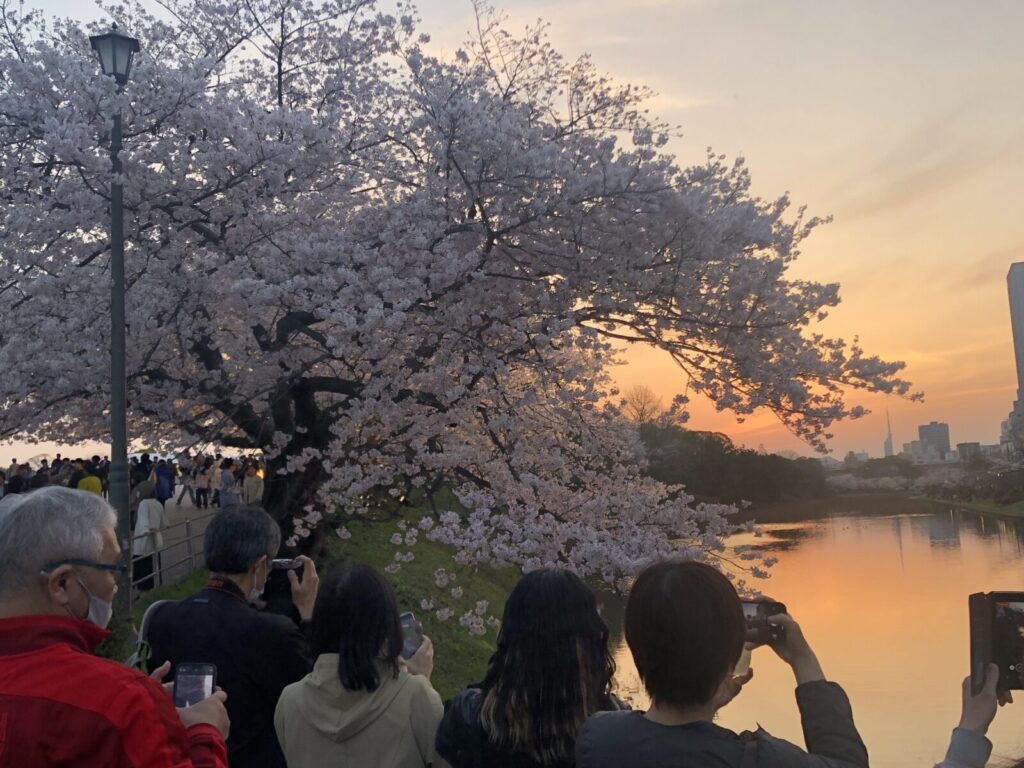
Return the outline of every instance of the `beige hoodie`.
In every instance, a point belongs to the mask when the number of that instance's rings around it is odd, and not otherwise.
[[[381,662],[380,686],[373,692],[346,690],[338,678],[339,655],[323,654],[318,657],[311,674],[284,689],[276,709],[274,722],[279,741],[289,768],[418,768],[447,765],[434,754],[435,735],[443,713],[442,701],[425,677],[408,673],[400,660],[400,673],[395,679]]]

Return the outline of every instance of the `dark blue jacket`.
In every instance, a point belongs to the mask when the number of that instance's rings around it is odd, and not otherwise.
[[[739,734],[705,721],[675,726],[661,725],[646,719],[641,711],[600,713],[587,720],[576,742],[576,768],[774,768],[868,768],[867,750],[855,727],[848,698],[840,686],[832,682],[816,681],[797,686],[796,697],[801,715],[807,751],[787,741],[773,737],[763,730]]]

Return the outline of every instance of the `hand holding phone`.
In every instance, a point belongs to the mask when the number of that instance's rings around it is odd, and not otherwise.
[[[971,675],[964,679],[962,687],[962,713],[958,727],[976,732],[984,737],[999,708],[1006,700],[1000,697],[1009,697],[1009,693],[997,694],[997,688],[999,677],[999,667],[995,664],[988,664],[985,671],[983,686],[982,690],[977,693],[972,692]],[[1012,698],[1007,699],[1012,702]]]
[[[228,695],[218,687],[211,696],[196,704],[182,708],[178,708],[178,715],[183,725],[187,729],[194,725],[203,724],[211,725],[218,730],[222,738],[226,741],[229,737],[230,725],[230,719],[224,705]]]
[[[769,645],[776,655],[791,667],[798,685],[810,682],[825,680],[825,676],[817,658],[803,634],[801,626],[787,613],[770,616],[768,620],[769,624],[784,630],[782,639]]]
[[[300,556],[298,560],[302,567],[300,571],[290,571],[288,576],[290,584],[292,598],[296,605],[303,620],[311,620],[319,587],[319,578],[314,561],[306,556]]]
[[[423,635],[423,639],[421,644],[414,654],[406,661],[406,668],[409,673],[415,675],[421,675],[429,679],[432,675],[434,664],[434,655],[432,642],[428,636]]]
[[[213,695],[216,684],[216,666],[208,663],[179,663],[175,669],[175,677],[173,695],[175,707],[182,708],[193,706]]]
[[[969,595],[970,649],[971,693],[975,696],[980,695],[985,686],[988,666],[993,663],[998,666],[998,691],[1003,692],[1016,689],[1024,689],[1024,592],[989,592]]]
[[[400,621],[403,637],[403,647],[400,655],[407,660],[411,658],[419,648],[423,641],[422,628],[412,612],[405,612],[400,615]]]
[[[742,605],[747,628],[745,642],[754,645],[772,645],[785,640],[785,626],[769,623],[769,617],[788,613],[785,605],[779,602],[768,600],[743,600]]]

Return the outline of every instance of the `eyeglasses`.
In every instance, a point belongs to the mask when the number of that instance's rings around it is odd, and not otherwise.
[[[119,575],[123,575],[127,573],[128,567],[126,563],[122,561],[115,564],[106,564],[78,558],[71,558],[50,563],[43,567],[42,571],[50,571],[63,565],[75,565],[113,572]]]

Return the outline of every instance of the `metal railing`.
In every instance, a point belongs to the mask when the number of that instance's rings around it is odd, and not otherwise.
[[[140,584],[152,580],[152,588],[175,583],[194,571],[202,563],[204,526],[199,524],[206,522],[216,514],[216,510],[210,513],[198,515],[159,529],[164,538],[165,544],[150,555],[132,555],[132,580],[129,600],[132,602],[139,597],[135,594]],[[139,562],[149,557],[153,558],[153,572],[138,578],[136,566]],[[169,562],[164,562],[164,554],[183,547],[185,554]],[[183,537],[167,544],[168,532],[184,528]],[[182,569],[180,573],[170,578],[165,578],[166,573],[187,564],[187,568]]]

